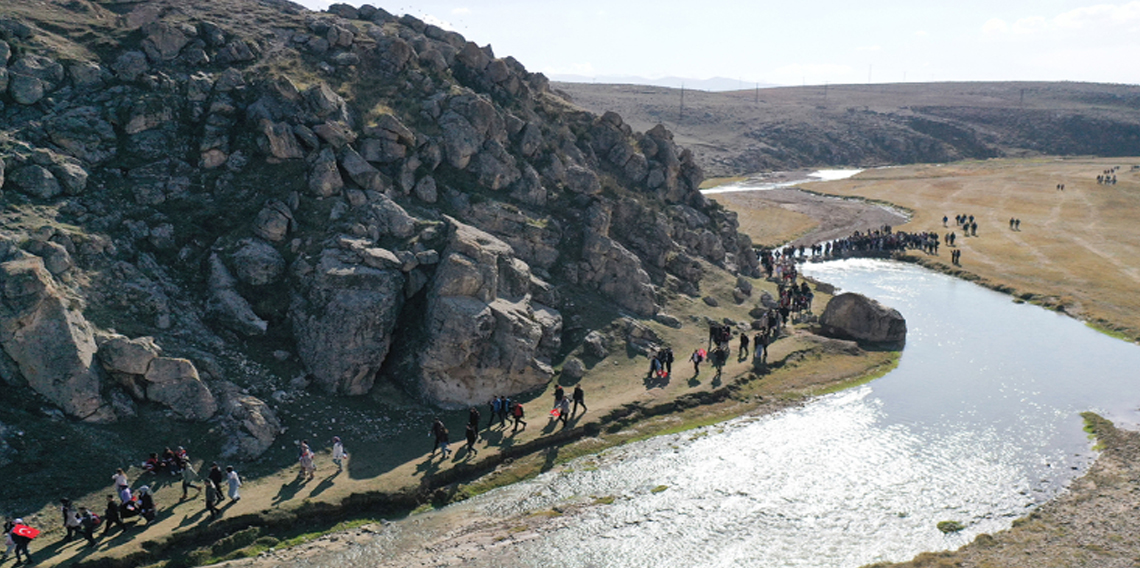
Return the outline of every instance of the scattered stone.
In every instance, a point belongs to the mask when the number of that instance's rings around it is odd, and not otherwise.
[[[715,298],[711,296],[706,296],[701,299],[705,304],[711,307],[719,307],[719,301]]]

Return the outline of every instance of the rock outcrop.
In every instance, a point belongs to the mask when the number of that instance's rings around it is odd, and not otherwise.
[[[898,311],[857,293],[845,293],[834,297],[830,300],[819,319],[820,326],[825,335],[841,339],[853,339],[865,343],[899,345],[905,343],[907,329],[905,319]]]
[[[0,289],[3,295],[0,305],[0,344],[8,357],[14,362],[27,385],[56,404],[68,414],[89,422],[106,422],[114,419],[114,413],[102,396],[103,381],[101,372],[95,361],[96,346],[92,327],[81,314],[71,307],[71,302],[61,294],[39,257],[13,259],[0,264]]]
[[[396,18],[375,7],[337,5],[324,15],[281,6],[240,24],[221,21],[226,6],[243,7],[248,0],[203,4],[153,0],[114,17],[99,5],[68,17],[123,28],[98,46],[54,30],[37,41],[33,21],[0,44],[0,187],[21,218],[0,228],[22,248],[11,252],[4,317],[12,331],[0,339],[13,364],[0,359],[0,373],[42,392],[71,415],[97,421],[130,414],[133,403],[163,405],[181,419],[200,420],[215,416],[234,441],[233,456],[252,456],[266,448],[280,425],[272,416],[277,399],[262,401],[242,392],[255,361],[272,359],[331,394],[364,395],[378,379],[397,381],[436,405],[457,406],[543,386],[564,349],[563,317],[579,317],[582,304],[566,298],[590,297],[619,315],[649,319],[659,314],[664,297],[677,293],[700,297],[701,279],[712,269],[757,276],[756,258],[734,215],[700,196],[701,168],[661,125],[638,133],[617,115],[571,111],[542,77],[515,60],[410,16]],[[221,360],[238,390],[222,387],[222,371],[177,356],[200,352]],[[94,328],[119,330],[133,338],[100,331],[99,365],[92,366]],[[416,346],[392,362],[390,348],[405,339]],[[44,326],[42,337],[19,336],[24,325]],[[62,366],[47,377],[43,360]]]
[[[556,310],[532,302],[531,288],[534,279],[527,264],[514,256],[514,251],[504,242],[478,229],[449,218],[449,239],[433,281],[424,322],[427,340],[420,358],[422,377],[419,387],[432,400],[449,407],[461,407],[503,392],[522,392],[546,383],[553,375],[550,358],[560,347],[561,316]]]

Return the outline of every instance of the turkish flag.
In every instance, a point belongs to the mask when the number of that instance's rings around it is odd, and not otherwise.
[[[39,530],[29,526],[20,524],[22,525],[16,525],[12,530],[12,534],[24,537],[30,539],[34,539],[40,534]]]

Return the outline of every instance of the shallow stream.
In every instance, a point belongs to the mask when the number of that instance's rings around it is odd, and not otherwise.
[[[555,520],[539,537],[494,549],[464,566],[554,566],[673,567],[710,566],[855,567],[878,561],[902,561],[924,551],[958,548],[980,533],[1007,529],[1013,520],[1059,493],[1071,479],[1084,473],[1094,457],[1078,412],[1092,409],[1128,428],[1140,425],[1139,347],[1104,336],[1076,321],[1035,306],[1014,304],[1010,297],[912,265],[873,260],[850,260],[805,266],[805,273],[846,290],[861,292],[901,311],[908,321],[908,341],[897,370],[867,385],[818,399],[802,407],[763,417],[746,417],[694,431],[656,438],[571,462],[567,467],[436,512],[389,525],[372,545],[307,558],[303,565],[371,566],[443,528],[445,518],[483,522],[612,496],[613,503],[585,506]],[[967,525],[960,534],[943,535],[935,526],[948,519]]]

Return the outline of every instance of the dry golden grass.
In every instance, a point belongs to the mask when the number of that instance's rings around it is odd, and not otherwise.
[[[739,230],[752,238],[754,246],[777,247],[794,240],[819,226],[819,222],[808,215],[794,211],[787,207],[762,201],[762,192],[735,192],[718,194],[712,197],[729,209],[738,212]]]
[[[1022,160],[996,160],[871,170],[847,180],[809,184],[810,190],[842,196],[858,196],[897,204],[914,211],[913,219],[898,230],[950,232],[955,214],[975,215],[979,226],[977,238],[957,239],[962,252],[962,268],[986,281],[989,285],[1011,287],[1015,293],[1134,338],[1140,337],[1140,234],[1140,172],[1130,169],[1140,158],[1041,158]],[[1119,165],[1117,185],[1098,185],[1095,178],[1101,171]],[[950,269],[948,250],[943,246],[940,256],[930,260],[936,267]],[[1021,231],[1009,229],[1009,218],[1021,219]],[[951,228],[943,228],[942,216],[949,216]],[[1064,192],[1055,188],[1063,182]]]

